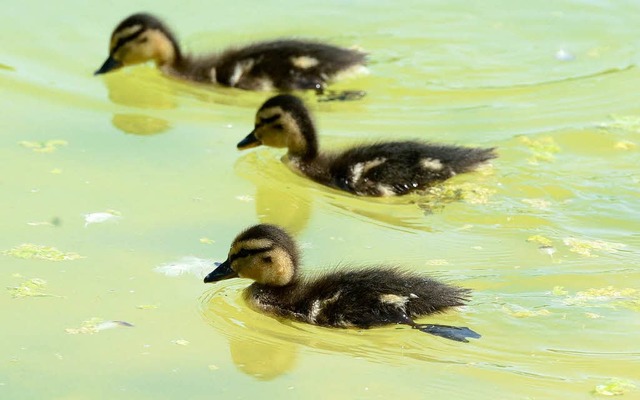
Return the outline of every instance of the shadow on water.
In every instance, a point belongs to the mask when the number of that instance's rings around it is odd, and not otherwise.
[[[393,229],[408,232],[422,231],[429,232],[434,231],[429,224],[429,215],[442,212],[449,204],[462,202],[477,204],[486,203],[495,192],[487,182],[495,178],[491,167],[485,167],[480,171],[437,184],[421,192],[399,197],[377,198],[356,196],[318,184],[291,171],[285,164],[286,158],[277,155],[278,150],[260,149],[239,157],[234,166],[236,174],[252,182],[256,187],[255,197],[257,219],[263,223],[278,223],[294,233],[300,233],[308,223],[311,216],[313,207],[328,207],[331,212],[343,218],[356,218]]]

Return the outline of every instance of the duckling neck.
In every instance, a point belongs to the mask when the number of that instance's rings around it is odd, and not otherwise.
[[[159,68],[164,69],[168,67],[173,67],[182,63],[183,59],[179,46],[173,36],[170,32],[160,28],[161,29],[154,29],[149,32],[149,38],[154,44],[155,51],[154,58],[156,63]]]
[[[261,307],[267,307],[277,305],[286,307],[286,303],[295,303],[299,294],[302,281],[295,276],[287,285],[281,286],[266,285],[255,282],[248,287],[245,293],[246,298],[250,300],[255,304]]]
[[[312,122],[307,116],[300,116],[296,118],[296,122],[299,128],[299,133],[289,138],[288,145],[288,155],[290,159],[297,159],[303,163],[307,163],[311,162],[317,158],[319,152],[316,132]]]

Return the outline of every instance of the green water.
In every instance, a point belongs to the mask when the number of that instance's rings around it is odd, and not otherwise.
[[[640,26],[638,1],[438,1],[220,2],[146,2],[134,5],[121,0],[99,4],[31,1],[3,5],[0,59],[0,214],[1,288],[0,395],[1,399],[226,398],[388,399],[392,398],[477,399],[586,399],[619,389],[625,398],[640,398],[640,271],[640,173]],[[369,95],[359,102],[319,104],[308,94],[325,149],[373,139],[421,138],[441,142],[498,147],[500,156],[489,169],[458,177],[430,196],[388,200],[359,199],[321,187],[291,173],[279,160],[282,150],[262,148],[240,153],[234,145],[251,130],[255,111],[269,94],[191,85],[165,78],[151,66],[134,67],[98,79],[91,74],[105,59],[110,32],[120,19],[144,8],[166,18],[186,48],[197,51],[268,38],[295,35],[362,47],[371,53],[371,74],[341,83],[335,88],[366,89]],[[248,282],[239,279],[205,287],[196,267],[208,260],[224,260],[231,240],[241,229],[258,222],[277,222],[296,234],[303,248],[306,271],[321,271],[335,264],[394,263],[474,289],[474,299],[465,309],[428,319],[434,322],[472,327],[484,337],[466,345],[391,326],[368,331],[336,330],[280,322],[249,310],[239,296]],[[48,246],[83,258],[57,261],[13,257],[20,244]],[[156,268],[171,263],[195,268],[193,272],[169,277]],[[111,212],[109,221],[86,223],[85,214]],[[135,326],[100,325],[98,321],[125,321]]]

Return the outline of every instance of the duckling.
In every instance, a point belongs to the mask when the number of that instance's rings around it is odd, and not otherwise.
[[[434,144],[418,141],[402,141],[384,142],[354,147],[345,151],[333,153],[320,153],[317,140],[316,131],[308,110],[300,99],[292,95],[284,94],[269,98],[257,112],[254,130],[236,145],[241,150],[263,145],[280,148],[288,148],[287,163],[292,170],[321,184],[362,196],[397,196],[424,189],[434,183],[446,180],[457,174],[473,170],[480,165],[497,156],[492,148],[472,148]]]
[[[263,42],[243,47],[229,49],[221,53],[202,57],[194,57],[183,54],[174,35],[161,20],[147,13],[139,13],[130,16],[121,22],[112,33],[110,44],[109,56],[102,66],[95,74],[103,74],[125,66],[154,61],[164,74],[196,82],[211,83],[248,90],[271,90],[284,91],[314,89],[320,94],[326,85],[343,73],[365,70],[366,54],[362,52],[313,41],[289,39]]]
[[[266,314],[321,326],[343,328],[367,328],[392,324],[404,324],[420,331],[466,343],[468,338],[480,338],[479,334],[468,328],[428,324],[418,324],[413,319],[421,316],[443,312],[449,308],[464,305],[470,294],[470,290],[449,285],[421,275],[390,266],[379,266],[329,272],[314,278],[304,278],[299,272],[299,253],[295,242],[287,232],[275,225],[261,224],[249,228],[238,235],[231,246],[227,259],[203,279],[206,284],[236,277],[254,279],[254,283],[245,290],[244,297],[251,307]]]

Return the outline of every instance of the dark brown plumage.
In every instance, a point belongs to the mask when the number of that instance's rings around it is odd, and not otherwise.
[[[415,323],[413,319],[426,315],[443,312],[452,307],[464,305],[469,298],[470,290],[446,284],[425,276],[388,266],[375,266],[358,269],[335,270],[312,278],[304,278],[298,271],[298,251],[294,241],[282,228],[273,225],[261,224],[249,228],[236,237],[229,252],[228,259],[206,277],[204,283],[237,277],[246,277],[256,281],[245,290],[245,299],[257,310],[276,316],[322,326],[345,328],[351,327],[366,328],[391,324],[405,324],[422,331],[454,340],[466,342],[468,337],[479,338],[477,333],[467,328]]]
[[[424,189],[432,184],[446,180],[460,173],[468,172],[497,156],[494,148],[474,148],[436,144],[419,141],[400,141],[384,142],[357,146],[342,152],[320,153],[315,128],[308,110],[300,99],[291,95],[284,94],[273,97],[265,102],[257,112],[254,130],[237,145],[240,150],[263,144],[274,147],[288,147],[289,167],[321,184],[362,196],[386,196],[403,195],[413,191]]]
[[[123,20],[112,33],[109,57],[96,74],[106,73],[123,66],[154,61],[162,71],[170,75],[197,82],[212,83],[249,90],[277,90],[284,91],[312,89],[321,92],[325,86],[341,74],[352,70],[363,69],[366,62],[366,53],[315,41],[290,39],[279,40],[257,43],[243,47],[232,48],[220,53],[206,56],[192,56],[183,54],[175,36],[167,26],[155,16],[145,13],[137,13]]]

